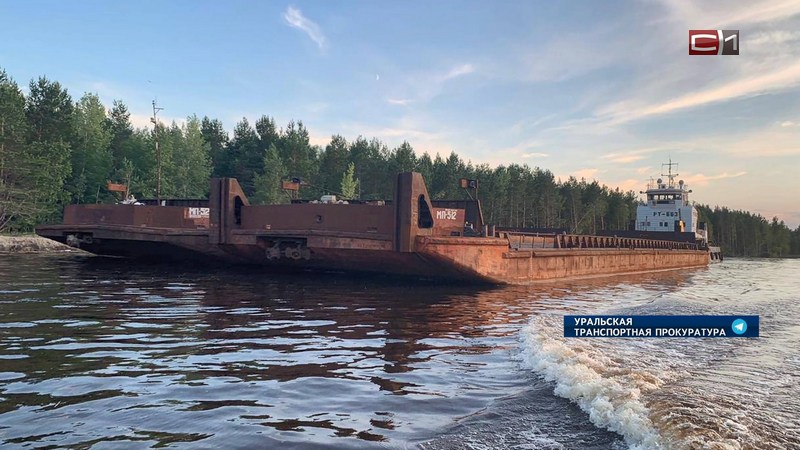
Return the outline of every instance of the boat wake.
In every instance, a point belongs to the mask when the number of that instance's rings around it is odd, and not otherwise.
[[[523,344],[522,361],[546,380],[555,383],[555,394],[573,401],[588,414],[593,425],[613,431],[623,436],[627,444],[633,449],[651,449],[664,448],[659,435],[649,417],[649,411],[642,399],[642,394],[659,389],[664,383],[677,377],[677,373],[662,370],[653,366],[631,367],[629,355],[621,355],[615,350],[610,352],[608,340],[590,339],[568,341],[559,335],[562,328],[562,316],[542,315],[534,317],[522,334]]]
[[[554,385],[554,393],[575,403],[586,413],[593,425],[621,434],[630,449],[704,449],[723,450],[800,448],[800,422],[796,415],[800,402],[794,394],[800,378],[800,365],[796,359],[788,358],[779,349],[800,345],[800,328],[779,318],[781,311],[796,310],[791,301],[778,300],[758,306],[763,320],[770,320],[771,329],[759,340],[717,339],[580,339],[563,337],[563,317],[559,315],[535,315],[522,331],[520,356],[523,366]],[[662,305],[647,312],[661,314],[671,309]],[[693,305],[683,305],[684,311]]]

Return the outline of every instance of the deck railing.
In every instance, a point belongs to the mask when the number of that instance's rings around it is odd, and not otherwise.
[[[499,232],[500,237],[508,239],[511,248],[524,250],[542,248],[566,249],[577,248],[612,249],[654,249],[677,250],[700,250],[700,245],[696,243],[661,240],[599,236],[563,234],[545,234],[510,232]]]

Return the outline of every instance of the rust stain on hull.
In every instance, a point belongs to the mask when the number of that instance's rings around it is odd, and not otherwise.
[[[698,250],[629,249],[594,249],[584,248],[560,249],[510,250],[499,242],[468,243],[458,240],[436,238],[431,240],[422,238],[420,242],[419,251],[436,257],[450,264],[462,266],[467,270],[473,270],[476,275],[497,283],[518,284],[526,284],[543,281],[568,278],[572,279],[614,275],[621,275],[706,266],[709,260],[708,251]]]
[[[416,173],[399,174],[393,202],[334,204],[307,203],[287,205],[250,205],[235,179],[211,179],[210,199],[191,206],[71,205],[66,207],[63,224],[38,226],[39,235],[98,254],[139,259],[259,264],[268,269],[305,269],[373,272],[441,279],[503,284],[526,284],[558,279],[619,275],[706,266],[709,261],[709,250],[696,243],[609,237],[548,234],[537,235],[515,232],[496,232],[484,224],[479,202],[475,201],[431,201],[421,175]]]

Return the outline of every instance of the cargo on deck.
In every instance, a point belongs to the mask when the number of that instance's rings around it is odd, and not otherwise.
[[[591,277],[707,266],[711,253],[705,240],[676,240],[665,235],[663,239],[644,238],[626,234],[601,236],[576,235],[553,231],[503,230],[484,223],[479,200],[431,200],[421,173],[407,172],[398,175],[393,199],[385,201],[344,201],[328,198],[323,201],[299,202],[283,205],[250,205],[236,179],[212,178],[208,200],[159,201],[154,204],[70,205],[65,208],[63,224],[39,226],[35,231],[40,235],[96,254],[160,261],[205,261],[262,265],[268,270],[329,270],[384,273],[437,279],[499,284],[524,284],[555,279]]]

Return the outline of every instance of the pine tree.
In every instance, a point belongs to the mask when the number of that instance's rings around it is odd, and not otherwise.
[[[28,159],[27,142],[26,144],[27,126],[25,114],[25,99],[17,84],[8,76],[4,70],[0,69],[0,232],[12,227],[19,222],[29,222],[29,216],[33,213],[31,209],[30,194],[31,185],[29,176],[35,169]]]
[[[355,178],[355,165],[351,162],[342,176],[340,186],[340,193],[344,199],[358,199],[358,188],[359,180]]]
[[[230,176],[232,163],[229,160],[227,152],[229,143],[229,137],[223,126],[222,122],[217,119],[209,119],[207,116],[202,119],[201,128],[201,133],[206,144],[208,144],[213,176],[220,177]]]
[[[356,176],[360,181],[361,199],[387,199],[391,198],[393,191],[394,175],[388,179],[390,190],[385,190],[385,186],[387,181],[387,177],[383,155],[384,144],[377,139],[373,139],[369,141],[360,136],[350,144],[350,156],[351,160],[355,165],[355,172]]]
[[[263,172],[259,174],[255,175],[253,182],[255,192],[251,199],[254,204],[276,204],[285,202],[287,198],[286,194],[282,190],[281,184],[286,176],[286,170],[274,144],[268,148],[263,161]]]
[[[315,197],[320,193],[318,188],[311,181],[315,179],[319,169],[318,148],[310,145],[309,134],[302,121],[290,121],[280,136],[279,143],[276,147],[286,169],[288,176],[301,178],[308,182],[301,190],[301,196],[310,197]]]
[[[86,93],[76,105],[73,117],[73,125],[75,136],[73,147],[71,164],[72,170],[66,185],[72,196],[73,202],[80,203],[89,202],[93,203],[99,200],[100,196],[107,197],[106,184],[112,172],[112,156],[110,150],[112,133],[107,126],[107,120],[105,110],[97,95]]]
[[[262,149],[265,154],[271,145],[277,145],[279,141],[280,135],[273,118],[265,115],[264,115],[255,122],[255,128],[258,135],[261,151]]]
[[[174,121],[168,126],[160,123],[158,133],[159,145],[161,157],[162,172],[161,187],[161,196],[169,198],[183,198],[182,190],[188,169],[181,156],[181,152],[184,146],[184,137],[181,127]],[[153,189],[156,189],[157,185],[156,179],[157,175],[157,168],[152,183]]]
[[[263,158],[263,153],[259,159],[258,166],[254,167],[254,162],[260,153],[259,148],[259,139],[257,133],[245,117],[234,127],[233,137],[229,144],[226,156],[228,175],[232,177],[237,178],[246,195],[251,196],[254,192],[253,182],[255,174],[259,173]]]
[[[57,82],[53,82],[41,76],[36,82],[32,80],[29,87],[30,93],[26,102],[26,115],[28,123],[29,144],[27,148],[27,161],[31,163],[33,169],[28,176],[33,185],[30,194],[34,213],[29,218],[25,226],[30,227],[41,221],[60,221],[61,206],[69,200],[69,193],[63,189],[66,180],[72,172],[71,164],[71,148],[70,144],[73,140],[73,103],[67,91]]]
[[[210,145],[205,142],[201,130],[200,120],[195,116],[190,116],[180,130],[181,137],[180,143],[174,150],[173,171],[175,178],[174,182],[176,189],[175,194],[182,198],[195,198],[204,197],[208,194],[209,180],[211,174]]]
[[[319,183],[320,187],[327,191],[338,191],[342,180],[342,174],[347,170],[350,158],[350,150],[347,142],[341,135],[334,135],[328,145],[320,156]]]
[[[111,141],[109,145],[114,167],[121,167],[122,160],[126,158],[130,161],[131,153],[131,141],[134,131],[130,121],[130,114],[125,104],[120,100],[114,100],[112,108],[109,112],[106,121],[106,128],[111,136]]]

